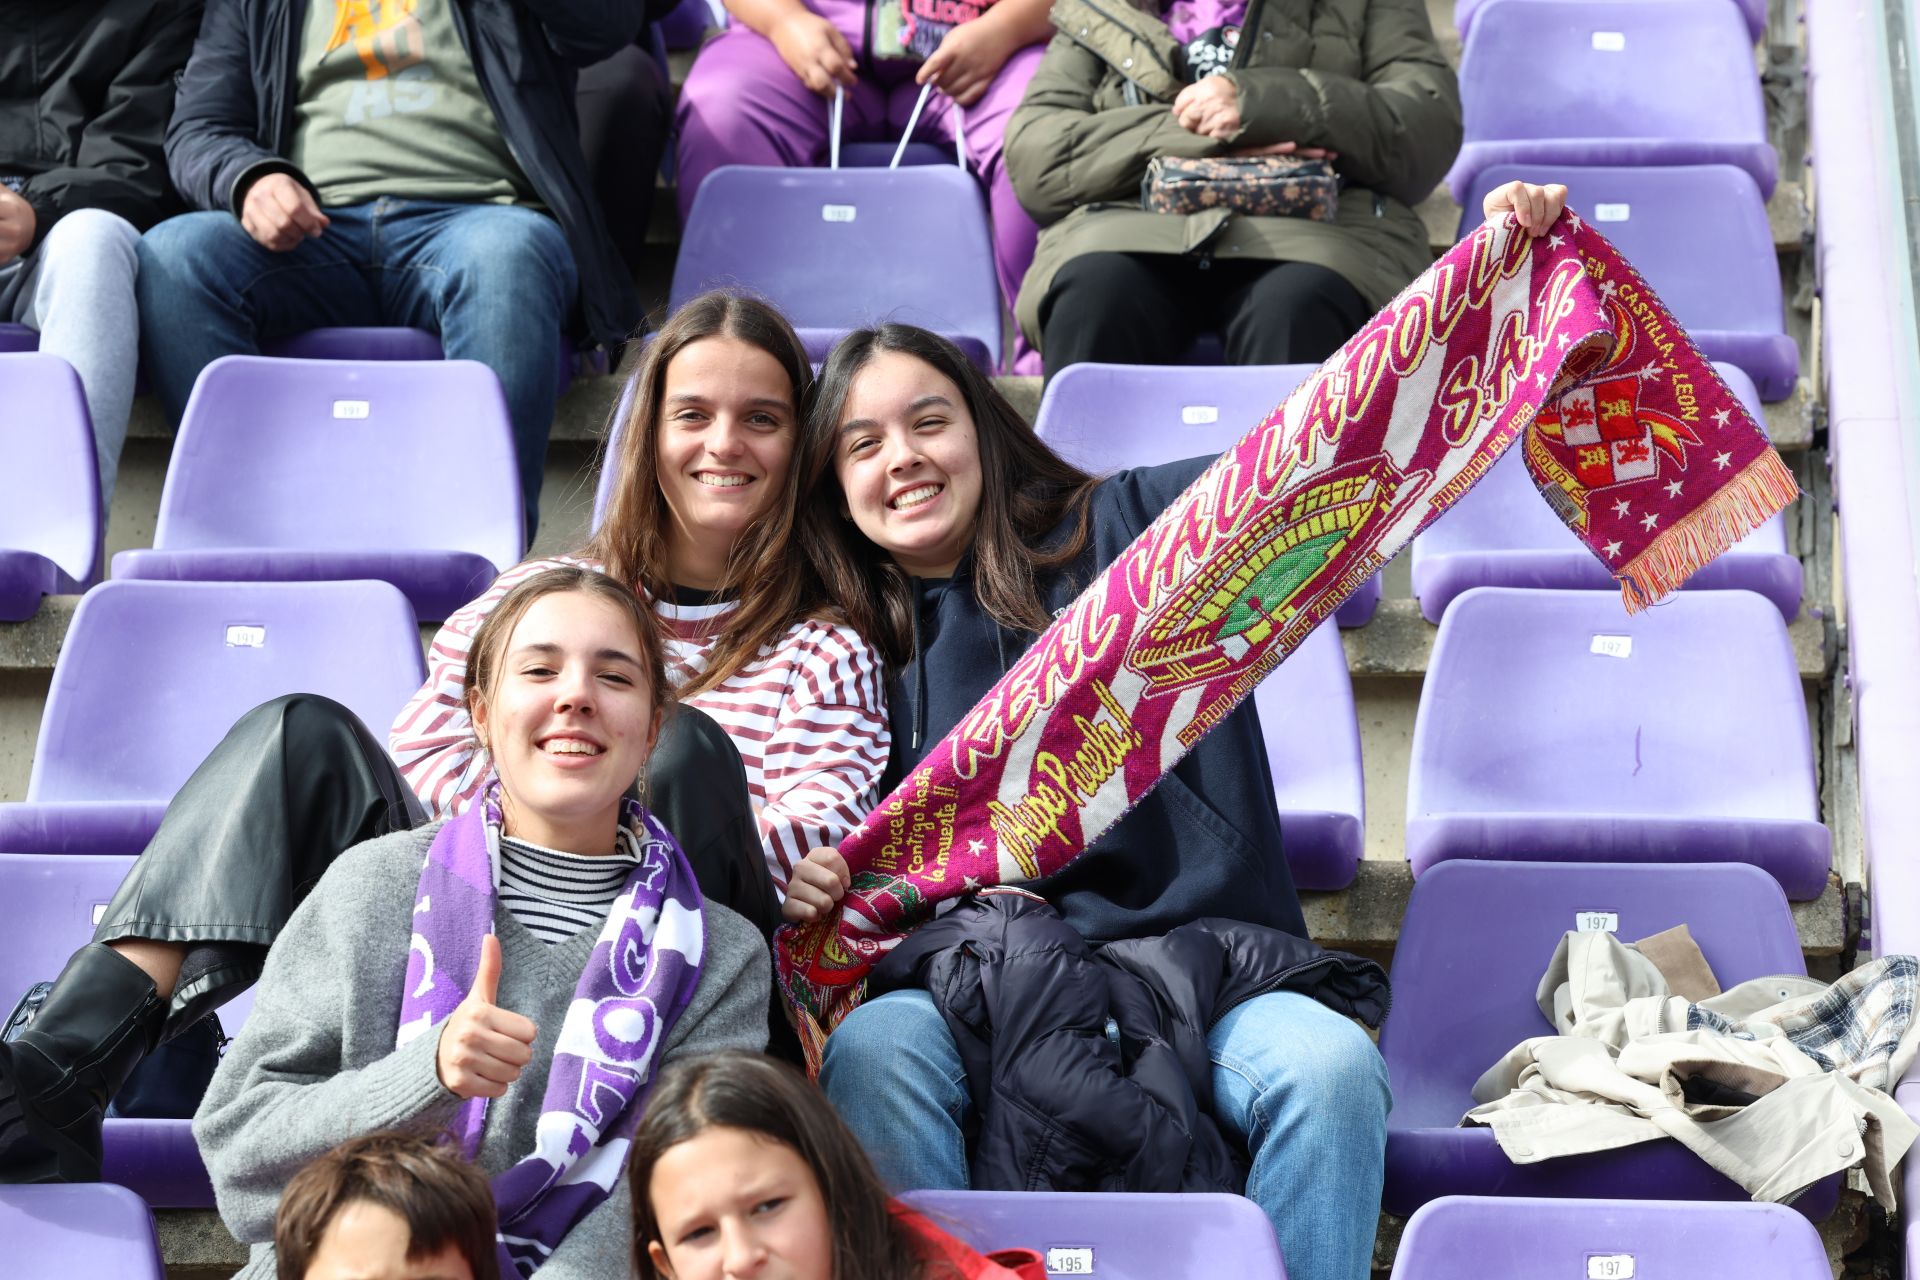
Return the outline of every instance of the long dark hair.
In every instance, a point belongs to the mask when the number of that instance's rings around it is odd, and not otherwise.
[[[720,335],[748,343],[775,358],[791,381],[797,432],[812,386],[811,366],[802,343],[784,317],[767,302],[740,292],[716,290],[698,296],[679,307],[649,343],[634,378],[634,387],[616,450],[600,464],[613,467],[617,477],[603,523],[580,554],[599,561],[610,575],[657,601],[673,599],[674,589],[667,567],[667,508],[660,489],[657,463],[660,414],[668,365],[689,344]],[[691,677],[678,691],[683,699],[724,682],[797,621],[836,614],[809,562],[793,556],[794,518],[801,492],[800,443],[798,439],[785,484],[760,518],[735,541],[719,591],[738,597],[738,606],[724,617],[721,634],[704,669]]]
[[[1052,621],[1038,594],[1039,575],[1073,561],[1086,546],[1088,504],[1098,480],[1049,450],[1019,414],[953,343],[927,330],[896,322],[851,332],[834,347],[816,385],[797,463],[807,489],[798,528],[831,597],[842,602],[851,623],[897,667],[912,659],[912,592],[906,573],[844,518],[845,497],[833,468],[838,429],[854,379],[878,354],[897,353],[920,359],[959,388],[977,433],[983,490],[973,543],[972,589],[982,610],[1004,626],[1038,634]],[[1043,547],[1044,536],[1070,518],[1075,523],[1066,538]]]
[[[649,1195],[654,1166],[667,1151],[713,1128],[724,1127],[750,1132],[793,1149],[812,1171],[827,1209],[834,1255],[833,1280],[929,1280],[930,1269],[909,1233],[889,1210],[888,1196],[863,1148],[824,1096],[798,1069],[762,1054],[731,1050],[679,1060],[662,1070],[632,1141],[628,1171],[634,1229],[633,1256],[636,1274],[644,1280],[664,1280],[649,1256],[648,1245],[663,1238]]]

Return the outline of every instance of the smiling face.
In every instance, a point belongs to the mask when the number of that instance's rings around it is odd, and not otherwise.
[[[490,753],[502,787],[503,814],[509,834],[549,847],[581,854],[610,854],[614,849],[622,797],[644,766],[657,730],[655,698],[634,620],[613,603],[581,591],[554,591],[529,604],[506,643],[489,691],[473,700],[472,712],[476,734]]]
[[[666,1150],[655,1163],[647,1191],[662,1238],[648,1244],[655,1269],[674,1280],[833,1280],[833,1242],[825,1202],[813,1171],[793,1147],[744,1129],[716,1126]]]
[[[880,351],[854,376],[849,387],[835,445],[834,466],[850,516],[862,533],[916,577],[948,577],[973,541],[981,504],[982,476],[977,433],[960,388],[932,366],[912,355]]]
[[[448,1244],[432,1254],[408,1259],[412,1235],[406,1220],[389,1208],[367,1201],[351,1201],[342,1206],[327,1225],[313,1251],[303,1280],[473,1280],[472,1268],[456,1246]]]
[[[668,551],[675,582],[704,589],[720,585],[735,540],[784,496],[797,434],[794,387],[780,363],[764,349],[742,340],[721,335],[692,342],[673,356],[666,369],[656,438],[658,483],[669,510]]]

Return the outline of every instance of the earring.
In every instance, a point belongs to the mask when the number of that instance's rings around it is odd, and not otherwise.
[[[648,775],[643,772],[638,778],[636,784],[636,798],[640,806],[644,809],[650,809],[650,796]]]

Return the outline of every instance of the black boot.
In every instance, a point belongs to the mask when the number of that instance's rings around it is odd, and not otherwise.
[[[107,1105],[130,1073],[157,1045],[168,1008],[149,975],[107,946],[96,942],[75,953],[24,1030],[0,1047],[0,1183],[100,1180],[102,1122]]]

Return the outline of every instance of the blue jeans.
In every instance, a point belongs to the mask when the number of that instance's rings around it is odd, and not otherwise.
[[[1369,1273],[1384,1174],[1386,1119],[1391,1103],[1386,1069],[1373,1043],[1355,1024],[1304,995],[1272,992],[1241,1004],[1219,1021],[1208,1035],[1216,1120],[1229,1137],[1244,1142],[1253,1159],[1246,1192],[1274,1225],[1290,1280],[1365,1280]],[[893,1189],[965,1189],[969,1181],[963,1128],[972,1105],[961,1057],[929,995],[918,990],[889,993],[856,1009],[828,1039],[819,1081]]]
[[[560,226],[544,214],[516,206],[413,201],[383,197],[368,204],[329,208],[330,227],[286,252],[272,252],[254,241],[229,212],[196,212],[171,219],[150,230],[140,243],[138,289],[146,369],[166,411],[177,424],[199,372],[218,356],[257,353],[261,342],[320,327],[373,326],[417,327],[438,334],[446,357],[476,360],[492,368],[501,381],[513,429],[531,538],[560,374],[555,350],[577,293],[577,272]]]

